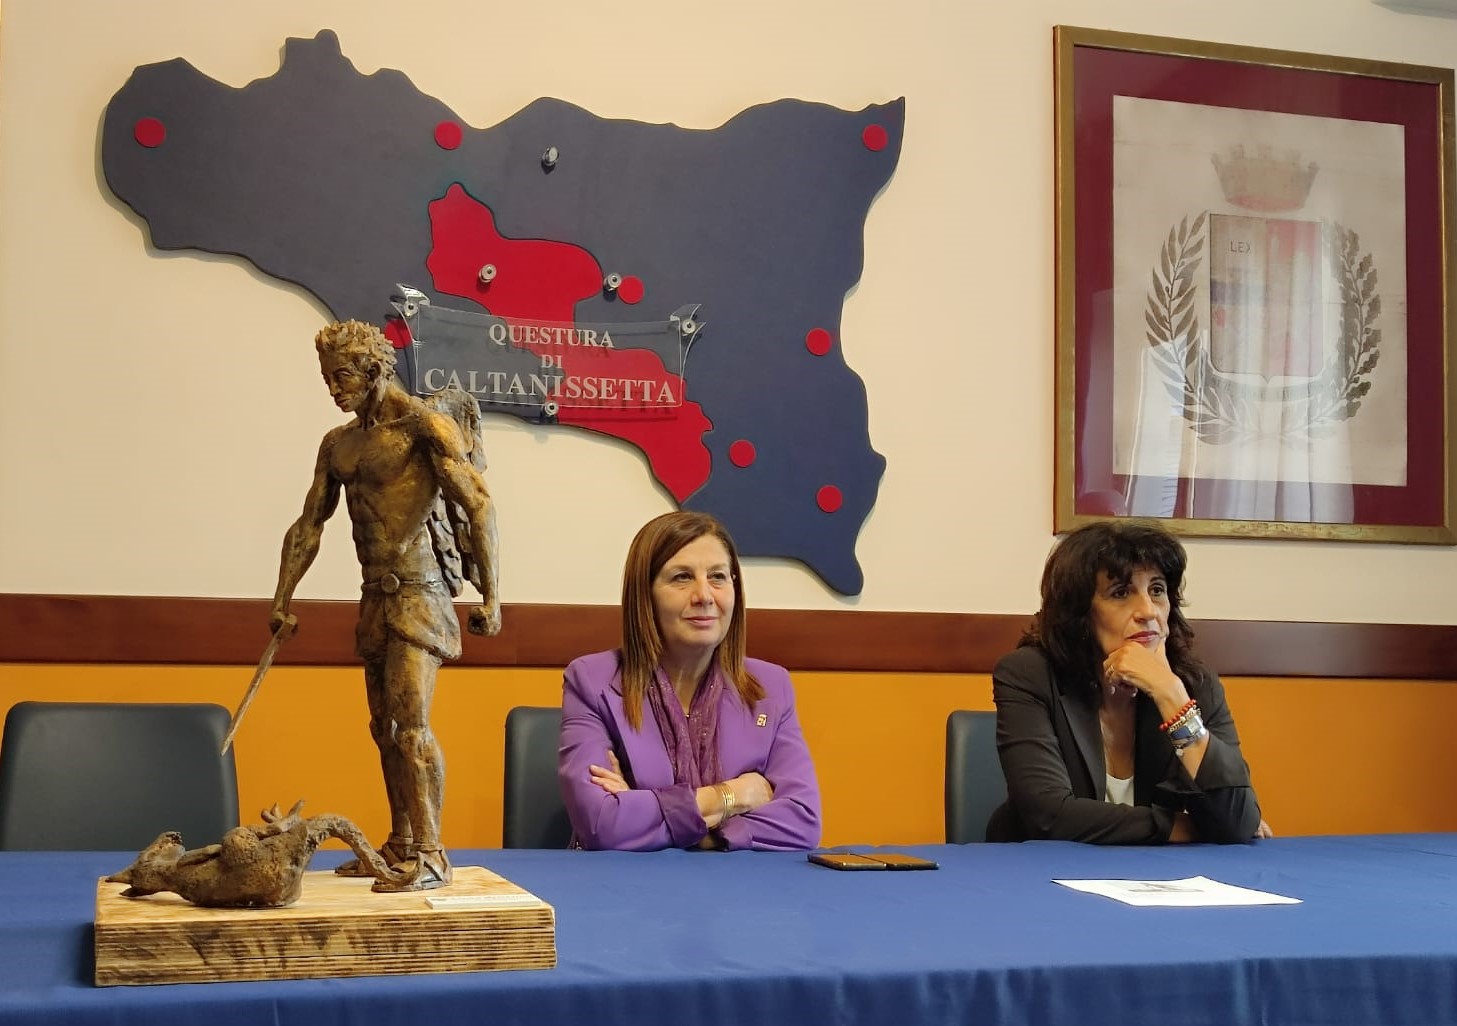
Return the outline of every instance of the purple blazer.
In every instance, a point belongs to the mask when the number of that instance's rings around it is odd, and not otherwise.
[[[619,651],[610,650],[577,658],[565,670],[558,769],[560,785],[577,842],[588,849],[645,850],[694,847],[709,831],[698,811],[693,787],[675,783],[666,747],[651,712],[644,705],[641,730],[633,731],[625,716]],[[774,788],[774,799],[757,809],[731,817],[718,833],[730,849],[807,850],[817,846],[820,836],[820,798],[814,768],[796,716],[792,685],[784,667],[750,658],[746,668],[763,686],[767,696],[747,710],[731,685],[724,688],[718,719],[719,758],[726,779],[754,770],[762,774]],[[614,796],[590,780],[589,765],[608,766],[607,750],[614,750],[632,789]]]

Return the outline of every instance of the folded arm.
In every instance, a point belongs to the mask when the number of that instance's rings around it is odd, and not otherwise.
[[[594,779],[593,767],[606,768],[614,766],[618,751],[623,751],[608,707],[608,692],[588,686],[576,664],[571,665],[564,679],[562,725],[558,767],[559,782],[575,837],[585,848],[597,850],[656,850],[673,847],[693,847],[708,834],[709,827],[698,810],[694,789],[685,784],[659,789],[608,789]]]
[[[1237,731],[1219,677],[1206,672],[1191,688],[1208,734],[1208,743],[1193,775],[1189,774],[1187,764],[1176,758],[1170,766],[1170,772],[1157,790],[1188,813],[1196,840],[1221,843],[1244,843],[1259,836],[1262,825],[1260,808],[1250,780],[1248,767],[1242,755]]]
[[[797,717],[792,690],[786,676],[783,686],[785,696],[761,773],[773,790],[770,800],[739,815],[733,815],[718,827],[717,834],[728,849],[787,850],[808,850],[819,845],[821,830],[820,796],[812,760]]]

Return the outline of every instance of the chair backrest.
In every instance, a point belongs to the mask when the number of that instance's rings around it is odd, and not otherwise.
[[[515,707],[508,712],[505,724],[505,762],[503,778],[503,848],[566,848],[571,841],[571,828],[559,786],[557,772],[561,711],[559,707]]]
[[[949,714],[946,728],[945,807],[945,830],[947,843],[984,842],[987,825],[992,813],[1006,800],[1006,785],[996,749],[996,716],[994,712],[957,710]]]
[[[226,708],[212,704],[20,702],[9,709],[0,746],[0,850],[73,850],[140,851],[164,831],[179,831],[187,848],[215,843],[239,822],[234,753],[218,754],[231,719]]]

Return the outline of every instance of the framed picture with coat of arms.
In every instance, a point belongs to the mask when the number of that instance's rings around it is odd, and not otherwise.
[[[1454,197],[1453,71],[1060,26],[1055,29],[1057,240],[1056,531],[1109,517],[1156,517],[1183,534],[1453,544],[1457,470],[1447,426],[1457,424],[1457,352],[1448,304],[1453,281]]]

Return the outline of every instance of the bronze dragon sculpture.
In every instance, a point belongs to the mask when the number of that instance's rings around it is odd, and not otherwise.
[[[137,898],[161,892],[173,892],[195,905],[209,907],[281,907],[294,903],[301,895],[304,872],[318,847],[328,838],[342,839],[375,878],[374,891],[408,890],[408,874],[390,868],[351,821],[338,815],[300,816],[301,800],[286,815],[279,812],[277,804],[261,813],[263,826],[242,826],[228,831],[218,843],[191,850],[184,849],[179,832],[164,832],[125,869],[106,878],[110,882],[129,884],[122,896]]]

